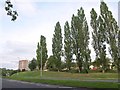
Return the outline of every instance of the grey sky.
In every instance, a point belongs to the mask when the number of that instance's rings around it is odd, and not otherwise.
[[[0,47],[0,62],[1,66],[0,67],[4,67],[13,69],[17,69],[18,67],[18,63],[19,59],[26,59],[31,60],[34,56],[36,59],[36,50],[37,42],[39,41],[40,35],[44,35],[45,36],[47,41],[48,55],[50,56],[52,53],[52,39],[54,31],[54,27],[57,21],[59,21],[61,25],[62,29],[62,33],[65,21],[71,21],[72,14],[76,14],[78,9],[81,7],[84,9],[88,23],[90,22],[90,10],[94,7],[98,14],[99,12],[99,7],[100,1],[94,0],[90,0],[88,3],[87,0],[81,2],[80,0],[72,0],[62,1],[58,0],[58,1],[53,0],[49,1],[48,0],[44,1],[40,0],[12,0],[14,4],[14,9],[17,9],[19,14],[18,18],[15,22],[11,22],[10,20],[11,18],[10,17],[6,15],[6,13],[4,9],[4,3],[2,0],[0,3],[0,22]],[[109,8],[109,10],[111,10],[116,20],[118,20],[118,0],[114,0],[114,2],[111,0],[104,0],[107,4]],[[95,58],[95,54],[93,50],[93,48],[92,51],[91,56],[93,60]],[[92,30],[89,24],[89,27],[90,31]],[[91,45],[90,47],[91,49],[93,47]]]

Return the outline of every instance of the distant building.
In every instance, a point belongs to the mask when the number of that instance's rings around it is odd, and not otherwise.
[[[29,65],[29,61],[27,60],[20,60],[19,63],[19,69],[20,71],[24,71],[29,70],[28,65]]]

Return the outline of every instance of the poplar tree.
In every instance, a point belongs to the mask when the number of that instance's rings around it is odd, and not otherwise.
[[[118,48],[118,58],[119,56],[118,61],[118,73],[120,73],[120,48]],[[118,47],[120,47],[120,32],[119,30],[118,37]],[[119,27],[119,29],[120,29],[120,28]]]
[[[88,47],[89,43],[89,34],[87,21],[85,16],[83,8],[81,6],[80,10],[78,10],[77,16],[72,15],[74,16],[72,16],[71,27],[72,36],[73,46],[73,51],[76,56],[76,61],[79,68],[79,72],[83,71],[82,70],[82,67],[87,70],[89,66],[88,67],[88,63],[90,60],[90,51]]]
[[[106,46],[105,41],[106,43],[106,38],[105,33],[106,35],[105,26],[105,22],[104,22],[102,17],[101,16],[100,14],[98,18],[96,11],[92,8],[91,13],[90,11],[91,15],[91,22],[90,22],[92,29],[93,27],[92,37],[93,39],[92,44],[96,54],[96,60],[99,60],[100,62],[101,67],[102,65],[102,72],[105,72],[106,68],[106,63],[107,65],[106,60],[107,60],[106,57]]]
[[[71,40],[72,36],[71,38],[71,32],[70,27],[68,22],[67,20],[64,26],[64,45],[65,53],[65,57],[66,63],[68,70],[72,70],[71,69],[72,55],[72,38]]]
[[[42,70],[44,67],[48,57],[47,53],[47,49],[46,38],[42,35],[41,34],[40,43],[41,45],[40,52],[42,47]],[[40,53],[40,55],[41,55],[41,54]]]
[[[106,28],[105,23],[106,22],[104,22],[102,17],[100,16],[99,15],[98,22],[98,34],[100,35],[98,35],[100,39],[99,38],[100,42],[100,45],[99,50],[100,48],[99,53],[100,57],[100,61],[102,68],[102,72],[104,73],[107,69],[107,65],[106,52],[106,31],[105,26]]]
[[[59,22],[57,22],[55,28],[52,40],[52,48],[53,56],[55,59],[55,64],[58,71],[62,70],[61,69],[61,62],[62,48],[62,38],[61,27]]]
[[[96,53],[96,58],[100,59],[100,64],[101,62],[103,73],[107,68],[106,52],[106,44],[109,44],[110,45],[109,50],[110,53],[114,61],[114,66],[115,64],[118,68],[118,51],[119,49],[118,44],[119,40],[118,42],[118,36],[119,28],[116,21],[113,17],[112,12],[108,10],[108,8],[105,2],[102,1],[100,5],[100,14],[98,18],[97,15],[97,14],[93,8],[90,13],[91,13],[91,25],[93,29],[93,34],[92,32],[93,40],[93,44],[92,42],[95,51]]]
[[[96,58],[100,58],[99,56],[99,52],[100,48],[99,50],[100,46],[100,39],[98,35],[99,35],[98,32],[98,23],[97,16],[98,18],[96,11],[94,9],[93,7],[90,13],[91,15],[91,20],[90,24],[93,29],[92,34],[92,40],[93,38],[92,44],[96,54]]]
[[[37,63],[37,67],[40,71],[40,58],[41,60],[40,55],[41,57],[40,52],[40,45],[38,41],[36,53]]]
[[[118,54],[119,47],[118,44],[119,40],[118,42],[118,37],[119,33],[118,35],[119,31],[120,31],[116,21],[112,14],[112,13],[108,8],[105,2],[102,1],[100,7],[101,15],[105,23],[106,29],[107,43],[110,45],[109,50],[110,53],[114,61],[114,65],[118,68],[119,67],[118,64],[118,60],[119,54],[118,56],[119,52]]]
[[[37,57],[37,66],[38,66],[38,68],[40,70],[41,67],[41,57],[42,57],[42,70],[47,60],[48,55],[47,55],[47,44],[46,44],[46,38],[42,34],[40,38],[40,42],[38,42],[38,44],[37,44],[37,50],[36,50],[36,53],[37,54],[36,57]],[[42,53],[42,54],[41,54]],[[42,56],[41,56],[42,55]]]
[[[90,54],[91,52],[89,48],[89,38],[90,40],[89,34],[89,30],[87,21],[85,15],[83,8],[81,7],[79,11],[78,9],[78,17],[80,21],[81,24],[79,30],[80,28],[80,30],[79,34],[81,39],[80,39],[79,43],[80,41],[79,45],[80,43],[81,52],[80,50],[83,60],[83,65],[84,71],[85,69],[87,73],[88,71],[91,60]]]

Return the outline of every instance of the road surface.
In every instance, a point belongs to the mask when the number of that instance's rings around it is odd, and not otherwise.
[[[11,88],[16,90],[18,90],[14,88],[25,88],[23,89],[28,88],[35,88],[33,90],[36,88],[58,88],[54,90],[59,90],[59,88],[70,90],[92,90],[94,89],[82,88],[76,88],[64,86],[55,85],[51,85],[38,83],[22,82],[24,81],[11,80],[7,79],[2,79],[2,86],[3,90],[7,90],[4,88]]]

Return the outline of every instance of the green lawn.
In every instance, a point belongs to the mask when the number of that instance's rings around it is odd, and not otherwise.
[[[92,79],[95,80],[93,79],[97,80],[95,79],[99,80],[100,79],[105,80],[114,79],[118,79],[118,74],[116,73],[103,73],[105,74],[101,73],[93,73],[85,74],[73,73],[59,72],[52,72],[48,71],[50,72],[43,72],[42,76],[43,74],[42,79],[65,79],[80,80],[88,80],[89,79],[90,80]],[[30,71],[28,72],[23,72],[16,74],[11,77],[15,77],[13,78],[17,77],[15,78],[19,77],[19,78],[21,77],[24,78],[22,77],[27,78],[34,78],[32,77],[39,79],[37,78],[41,78],[40,75],[40,71],[31,71],[33,72]]]
[[[62,85],[76,87],[82,87],[97,88],[118,88],[118,83],[108,82],[94,82],[80,81],[83,80],[107,80],[116,79],[118,78],[118,74],[116,73],[96,73],[82,74],[74,73],[58,72],[43,72],[43,75],[41,79],[40,75],[40,71],[32,71],[27,72],[23,72],[16,74],[15,74],[8,78],[13,79],[25,81],[39,83],[57,84]]]

